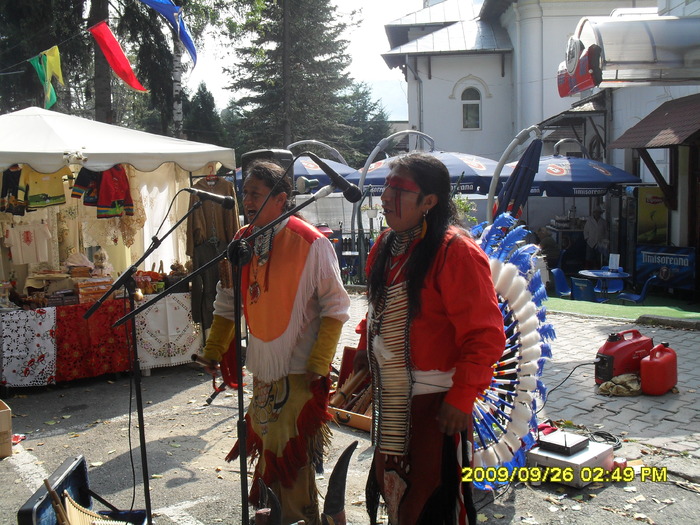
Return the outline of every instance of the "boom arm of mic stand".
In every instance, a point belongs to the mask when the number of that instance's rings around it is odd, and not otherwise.
[[[147,301],[143,303],[138,307],[129,312],[115,322],[112,326],[116,327],[120,326],[165,297],[174,293],[175,286],[171,286],[170,288],[166,289]],[[190,282],[195,277],[206,271],[208,269],[213,265],[226,256],[226,250],[206,263],[176,283],[181,284]]]
[[[311,198],[285,213],[261,229],[244,239],[234,239],[226,250],[178,282],[183,283],[189,282],[195,277],[205,271],[220,260],[228,255],[231,250],[234,243],[239,243],[244,240],[249,243],[257,237],[271,229],[280,222],[321,198],[325,197],[333,191],[332,185],[322,188]],[[164,297],[173,293],[172,289],[166,289],[151,299],[142,304],[137,308],[128,313],[114,323],[112,327],[117,327],[128,321]],[[192,212],[193,207],[188,213]]]
[[[151,244],[138,261],[120,275],[107,292],[101,297],[87,310],[83,317],[85,319],[91,317],[94,313],[111,294],[125,284],[133,275],[137,270],[138,266],[154,251],[159,247],[163,239],[167,238],[173,231],[197,209],[202,206],[202,201],[198,200],[166,233],[161,240],[157,236],[153,236]],[[116,324],[112,326],[120,326]]]

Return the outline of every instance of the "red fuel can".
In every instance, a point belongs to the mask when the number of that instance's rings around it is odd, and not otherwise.
[[[669,347],[668,343],[663,342],[654,347],[648,356],[642,359],[640,365],[641,387],[643,392],[648,395],[663,395],[672,389],[677,384],[677,356],[674,350]]]
[[[652,338],[646,337],[636,330],[628,330],[617,333],[611,333],[604,344],[600,348],[596,356],[595,379],[596,384],[600,384],[611,379],[616,376],[629,373],[639,373],[641,360],[648,356],[654,345]]]

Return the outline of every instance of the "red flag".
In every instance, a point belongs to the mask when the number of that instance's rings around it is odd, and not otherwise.
[[[131,66],[120,45],[104,20],[103,21],[88,29],[92,34],[110,66],[121,79],[131,87],[136,90],[146,92],[148,90],[142,86],[136,77]]]

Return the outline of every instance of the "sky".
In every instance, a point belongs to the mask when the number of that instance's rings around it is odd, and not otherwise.
[[[403,79],[403,74],[397,69],[389,70],[380,54],[390,49],[384,28],[384,24],[422,8],[423,0],[332,0],[336,5],[340,19],[351,9],[362,10],[361,23],[348,29],[346,37],[349,41],[348,51],[353,61],[348,72],[355,80],[367,83],[372,89],[373,98],[380,101],[386,110],[390,120],[408,120],[408,113],[406,99],[406,84]],[[213,94],[219,109],[224,108],[231,97],[231,92],[222,88],[229,81],[221,70],[222,55],[218,52],[215,40],[210,40],[198,48],[198,59],[196,67],[187,74],[184,79],[191,92],[195,92],[200,82],[205,82],[207,87]]]

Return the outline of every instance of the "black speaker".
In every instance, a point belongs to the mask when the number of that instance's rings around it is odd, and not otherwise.
[[[267,160],[275,162],[286,170],[291,164],[294,158],[291,151],[282,149],[261,149],[244,153],[241,157],[241,166],[244,179],[245,178],[248,166],[254,161],[259,160]]]

